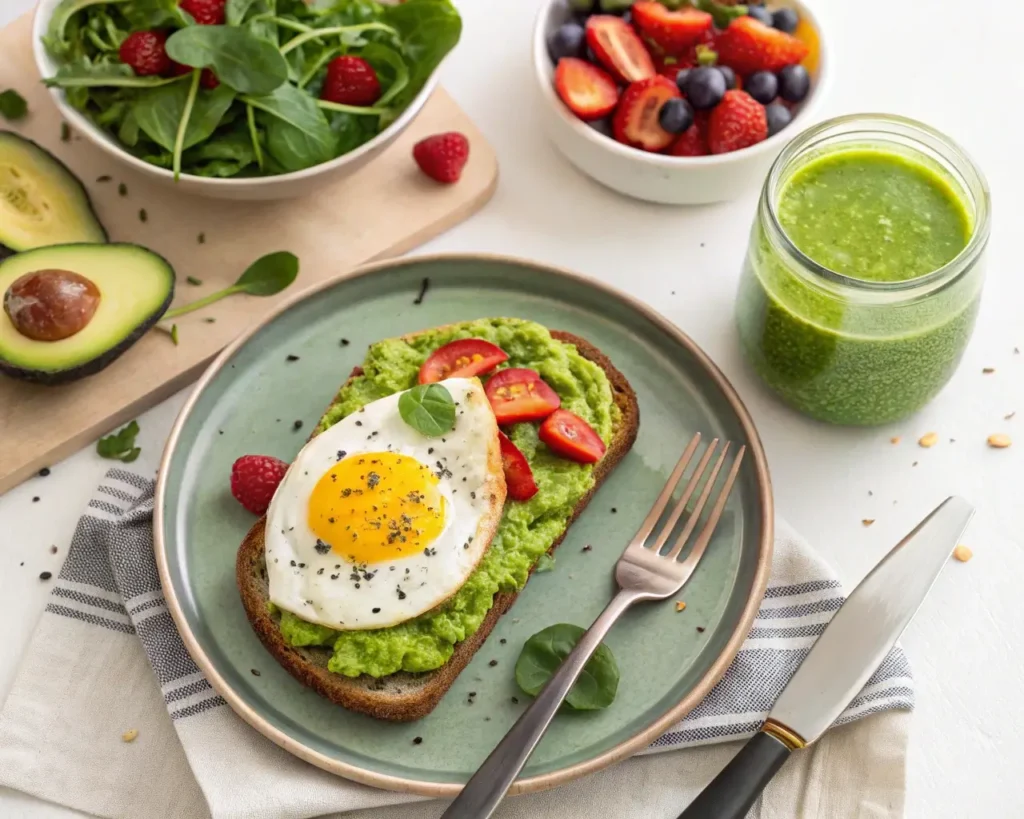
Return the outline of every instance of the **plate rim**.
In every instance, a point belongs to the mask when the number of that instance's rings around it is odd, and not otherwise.
[[[761,537],[758,560],[746,603],[724,648],[695,686],[682,700],[640,731],[593,758],[546,773],[515,780],[508,794],[526,794],[550,789],[606,768],[640,751],[696,707],[722,677],[737,654],[752,625],[766,590],[774,542],[774,507],[772,486],[764,448],[749,411],[727,377],[691,337],[651,307],[612,285],[556,265],[506,254],[471,252],[444,252],[397,257],[362,265],[288,298],[230,343],[213,360],[195,384],[175,420],[161,456],[154,499],[154,554],[167,607],[186,649],[213,688],[244,721],[284,750],[315,766],[349,780],[382,789],[437,798],[454,797],[462,790],[463,784],[433,782],[376,772],[330,757],[304,745],[269,723],[257,710],[245,704],[207,656],[192,633],[173,587],[163,534],[168,467],[177,447],[184,425],[207,386],[241,348],[262,329],[296,305],[346,281],[370,276],[399,264],[480,261],[525,266],[597,290],[627,306],[688,350],[706,375],[724,395],[748,439],[748,451],[753,464],[761,507]]]

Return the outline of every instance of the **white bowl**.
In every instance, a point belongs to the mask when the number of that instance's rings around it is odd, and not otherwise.
[[[704,204],[734,199],[751,188],[760,186],[771,164],[787,142],[813,121],[813,111],[824,96],[828,79],[828,57],[824,33],[816,18],[800,0],[785,0],[771,4],[773,8],[790,6],[817,31],[819,42],[819,64],[812,74],[812,91],[796,112],[792,122],[780,132],[755,145],[735,152],[701,157],[676,157],[646,152],[618,143],[577,118],[556,94],[553,82],[554,68],[547,49],[548,36],[572,15],[566,0],[550,0],[541,10],[534,28],[533,61],[540,94],[540,107],[545,130],[560,152],[581,171],[606,186],[632,197],[658,203],[683,205]]]
[[[338,183],[356,172],[387,148],[406,128],[421,111],[438,83],[436,70],[420,92],[394,122],[372,139],[358,148],[332,160],[300,171],[271,176],[239,178],[208,178],[183,174],[176,182],[171,171],[146,163],[127,152],[114,137],[105,132],[67,102],[61,88],[50,88],[52,97],[65,120],[96,146],[117,160],[151,179],[181,191],[214,198],[241,200],[270,200],[295,197],[310,193],[329,184]],[[51,77],[56,73],[57,66],[44,47],[41,39],[47,28],[51,15],[61,0],[38,0],[32,30],[34,57],[42,78]]]

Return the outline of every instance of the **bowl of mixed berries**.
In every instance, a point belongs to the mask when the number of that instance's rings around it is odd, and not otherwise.
[[[582,171],[612,189],[640,199],[669,204],[699,204],[729,200],[758,185],[784,144],[808,123],[825,87],[827,61],[820,27],[808,8],[796,0],[745,5],[721,0],[553,0],[542,9],[535,28],[533,55],[542,98],[542,113],[548,135],[563,154]]]

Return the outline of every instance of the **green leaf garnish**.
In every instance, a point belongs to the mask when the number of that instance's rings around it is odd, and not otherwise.
[[[544,629],[528,639],[524,645],[515,667],[516,682],[525,693],[531,696],[538,695],[548,681],[585,633],[584,628],[571,624],[557,624]],[[597,710],[607,707],[615,698],[619,680],[619,670],[611,650],[602,643],[587,663],[581,675],[568,694],[565,702],[574,710]]]
[[[130,463],[136,460],[141,452],[141,449],[135,446],[135,441],[139,431],[139,424],[134,420],[117,432],[99,439],[97,443],[97,454],[104,458]]]
[[[178,328],[176,324],[172,324],[170,332],[170,337],[175,346],[178,346],[179,342],[178,332]]]
[[[418,385],[402,394],[398,403],[399,412],[404,422],[427,437],[438,437],[448,432],[454,427],[456,415],[454,400],[448,390],[440,384],[432,383]]]
[[[0,93],[0,115],[10,121],[14,121],[22,119],[28,112],[28,106],[26,101],[16,90],[8,89]]]
[[[749,8],[745,5],[727,5],[711,0],[692,0],[692,5],[696,8],[712,15],[714,25],[720,29],[726,29],[731,21],[747,15]]]
[[[268,296],[277,294],[293,283],[298,275],[299,261],[295,255],[286,251],[279,251],[264,256],[252,263],[236,282],[232,285],[196,301],[167,311],[164,315],[164,319],[173,318],[199,309],[236,293],[242,293],[258,296]]]
[[[555,567],[555,558],[549,554],[545,552],[537,561],[534,567],[534,573],[544,573],[552,571]]]

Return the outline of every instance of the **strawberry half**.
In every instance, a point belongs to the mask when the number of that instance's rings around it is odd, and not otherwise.
[[[691,8],[678,11],[670,10],[660,3],[652,0],[638,0],[631,8],[633,22],[641,34],[670,54],[677,54],[702,41],[704,34],[712,28],[713,20],[711,14]]]
[[[619,96],[618,86],[609,74],[602,69],[582,59],[568,57],[560,59],[555,74],[555,87],[558,94],[563,101],[576,116],[585,121],[600,119],[613,111],[617,103]]]
[[[732,67],[737,73],[745,76],[761,70],[776,72],[786,66],[801,62],[808,54],[809,48],[804,42],[788,34],[765,25],[752,17],[742,17],[732,20],[727,29],[719,34],[715,40],[719,63]]]
[[[764,140],[767,136],[767,118],[765,108],[746,92],[738,90],[728,90],[719,104],[712,110],[708,124],[707,140],[711,154],[719,154],[739,150]]]
[[[623,93],[613,120],[613,135],[617,141],[645,151],[656,152],[663,150],[673,142],[676,136],[662,128],[659,122],[659,112],[665,101],[681,96],[675,84],[665,77],[658,75],[632,84]]]
[[[656,74],[653,59],[645,46],[632,27],[621,18],[610,15],[594,15],[589,18],[586,25],[586,38],[589,46],[603,66],[609,70],[614,78],[624,83],[635,82],[652,77]]]

